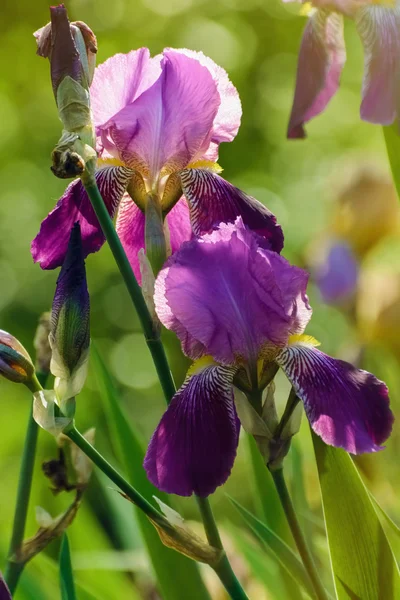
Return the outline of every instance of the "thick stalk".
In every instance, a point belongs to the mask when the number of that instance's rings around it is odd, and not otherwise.
[[[146,342],[151,353],[164,394],[168,403],[176,391],[173,380],[159,334],[154,327],[152,319],[142,294],[141,289],[135,277],[128,259],[118,236],[115,230],[112,220],[107,210],[94,178],[82,179],[84,185],[102,229],[135,307],[142,327]]]
[[[169,404],[176,390],[163,345],[159,335],[156,331],[140,288],[118,236],[94,178],[82,178],[82,182],[85,188],[104,234],[107,240],[137,312],[145,337],[146,341],[151,353],[167,404]],[[219,565],[215,570],[221,581],[227,590],[232,588],[233,598],[239,600],[247,598],[232,570],[225,553]],[[198,502],[203,508],[207,507],[207,512],[212,518],[214,532],[218,532],[208,500],[199,498]],[[205,531],[207,535],[210,522],[204,522]],[[223,549],[220,538],[218,533],[219,548]]]
[[[210,545],[223,551],[223,554],[218,564],[213,567],[230,596],[234,600],[248,600],[247,596],[236,577],[233,571],[225,552],[215,520],[213,515],[209,501],[205,498],[197,497],[197,501],[204,525],[207,538]]]
[[[315,591],[317,600],[329,600],[329,597],[319,577],[315,563],[307,545],[299,524],[285,481],[282,468],[271,471],[274,482],[276,488],[296,545],[305,568],[309,576]]]
[[[14,515],[12,532],[4,576],[11,593],[14,593],[25,564],[15,561],[14,557],[23,542],[30,496],[35,459],[38,434],[38,426],[33,418],[33,405],[31,401],[31,406],[22,454],[16,502]],[[38,373],[37,377],[32,382],[30,389],[34,392],[41,389],[41,384],[44,385],[48,374]]]

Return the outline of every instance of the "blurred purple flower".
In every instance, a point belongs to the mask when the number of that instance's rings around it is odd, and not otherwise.
[[[201,359],[193,365],[183,386],[178,390],[151,439],[144,465],[149,478],[157,487],[172,494],[207,496],[228,478],[235,458],[240,425],[233,402],[233,378],[238,369],[243,368],[250,374],[267,368],[274,362],[282,368],[302,401],[312,428],[327,443],[357,453],[378,451],[390,433],[393,417],[389,407],[387,386],[369,373],[340,360],[333,359],[315,348],[315,339],[302,335],[311,317],[311,311],[306,293],[308,274],[301,269],[291,265],[283,257],[265,248],[264,240],[246,228],[239,217],[236,224],[223,225],[212,233],[183,244],[179,251],[169,259],[156,280],[155,293],[156,310],[162,323],[178,335],[185,353],[193,360]]]
[[[256,229],[265,234],[274,249],[280,251],[283,245],[283,234],[274,217],[263,205],[229,184],[216,174],[214,163],[218,156],[219,143],[233,141],[240,124],[241,106],[238,94],[224,70],[203,54],[187,50],[168,49],[152,59],[146,47],[125,55],[117,54],[96,69],[91,89],[91,102],[100,159],[96,176],[97,182],[111,216],[118,212],[116,227],[136,275],[140,279],[138,252],[144,245],[144,232],[146,195],[151,193],[159,198],[169,231],[170,252],[176,251],[180,244],[191,237],[191,223],[196,234],[211,230],[222,220],[234,220],[239,213],[250,226],[257,219]],[[70,184],[55,208],[43,222],[39,233],[32,244],[32,257],[46,270],[61,265],[67,248],[69,232],[74,222],[80,221],[85,256],[98,250],[104,242],[104,237],[81,181],[77,180]],[[186,196],[190,211],[190,220],[188,207],[181,194]]]
[[[364,48],[364,75],[362,91],[361,118],[369,122],[384,125],[389,125],[399,118],[400,93],[400,8],[398,0],[384,2],[369,0],[313,0],[314,9],[310,14],[303,36],[299,54],[296,85],[293,105],[288,130],[288,138],[305,138],[304,124],[322,112],[339,87],[341,72],[346,59],[346,53],[343,32],[343,15],[353,18]]]
[[[324,262],[315,269],[314,278],[317,285],[320,291],[323,301],[329,304],[338,304],[349,300],[354,296],[357,286],[359,274],[359,264],[357,259],[348,243],[337,240],[330,247],[328,253]]]

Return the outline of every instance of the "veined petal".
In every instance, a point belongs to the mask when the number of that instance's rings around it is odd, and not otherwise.
[[[361,9],[356,14],[356,24],[364,49],[364,76],[362,92],[361,115],[362,119],[369,122],[384,125],[390,125],[399,116],[400,106],[400,7],[397,1],[393,7],[375,5]]]
[[[144,464],[149,480],[162,491],[188,497],[193,493],[203,497],[213,493],[217,487],[223,484],[229,476],[236,456],[240,426],[235,410],[232,383],[235,370],[217,365],[204,367],[200,372],[190,375],[175,395],[152,437],[146,455]]]
[[[116,54],[97,67],[94,76],[90,91],[93,120],[96,127],[101,126],[137,98],[146,90],[151,87],[161,74],[161,56],[150,58],[150,51],[146,48],[141,48],[125,54]]]
[[[311,315],[311,311],[305,291],[308,278],[307,272],[291,265],[277,253],[264,249],[260,244],[261,238],[246,228],[239,217],[236,224],[225,224],[212,233],[185,243],[167,262],[157,278],[155,288],[155,304],[157,313],[162,323],[178,335],[185,353],[193,359],[209,354],[220,363],[231,365],[243,360],[256,361],[260,352],[270,345],[283,347],[292,333],[302,333]]]
[[[268,248],[277,252],[281,251],[283,247],[283,233],[281,227],[277,224],[275,216],[262,204],[254,198],[247,195],[239,189],[235,187],[211,170],[191,168],[183,170],[181,174],[182,188],[189,205],[191,222],[194,234],[199,236],[210,232],[222,222],[235,222],[238,216],[242,217],[243,223],[252,230],[268,240]]]
[[[165,174],[181,169],[208,149],[212,135],[212,126],[220,104],[220,98],[215,81],[207,68],[202,66],[198,61],[173,50],[166,50],[163,55],[161,75],[152,86],[133,102],[120,111],[101,127],[102,139],[107,150],[111,151],[108,144],[113,143],[122,161],[153,180],[157,179],[161,171]]]
[[[343,17],[337,13],[323,10],[317,10],[310,17],[304,32],[299,55],[294,99],[288,129],[288,138],[305,138],[304,124],[322,112],[339,87],[340,75],[346,59],[346,55],[343,34]]]
[[[210,71],[215,81],[220,98],[220,104],[212,126],[212,135],[209,149],[204,153],[203,158],[213,161],[216,161],[218,157],[218,147],[221,142],[231,142],[236,136],[240,125],[242,110],[240,99],[237,90],[230,80],[228,75],[224,69],[218,65],[210,58],[206,56],[203,53],[185,49],[174,50],[197,60]]]
[[[141,283],[141,276],[139,259],[138,254],[140,250],[145,248],[145,215],[136,205],[127,193],[123,198],[120,204],[116,225],[116,229],[138,282]],[[181,245],[185,241],[191,238],[191,230],[188,209],[185,201],[182,197],[166,217],[166,223],[168,227],[170,253],[174,253]]]
[[[346,362],[332,358],[307,343],[298,342],[281,351],[276,360],[285,372],[297,394],[303,401],[307,416],[313,429],[327,444],[343,448],[351,453],[356,454],[381,450],[381,444],[389,437],[392,427],[393,415],[389,407],[388,389],[385,384],[369,372],[358,369]]]
[[[83,251],[85,258],[88,254],[98,251],[104,243],[105,239],[87,194],[80,179],[77,179],[70,184],[52,212],[48,215],[41,225],[40,231],[32,243],[31,250],[34,262],[38,262],[43,269],[53,269],[63,264],[68,245],[70,233],[74,223],[79,222],[81,229]],[[129,181],[132,175],[132,171],[124,167],[106,166],[96,171],[96,181],[109,213],[113,216]]]

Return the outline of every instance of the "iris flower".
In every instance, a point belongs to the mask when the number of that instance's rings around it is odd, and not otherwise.
[[[126,54],[117,54],[96,69],[90,91],[99,158],[96,180],[111,217],[117,213],[116,229],[137,277],[140,277],[138,253],[144,244],[146,198],[150,195],[160,203],[165,220],[170,253],[175,251],[184,240],[210,230],[219,222],[233,220],[240,213],[248,227],[253,227],[270,240],[271,247],[279,252],[283,244],[283,235],[273,216],[263,205],[231,185],[219,176],[216,165],[219,143],[233,141],[240,124],[241,106],[238,94],[224,70],[203,54],[187,50],[165,49],[163,54],[151,58],[148,50],[143,48]],[[52,269],[62,264],[66,251],[71,227],[76,222],[80,223],[85,256],[100,249],[105,239],[81,181],[76,179],[68,187],[54,209],[43,222],[39,233],[32,244],[33,259],[45,269]],[[190,221],[188,206],[181,194],[186,197],[190,210]]]
[[[338,89],[342,70],[346,59],[346,53],[343,32],[343,15],[354,19],[364,50],[364,73],[360,114],[363,120],[376,124],[389,125],[399,118],[400,102],[400,5],[398,0],[389,0],[385,2],[378,0],[313,0],[312,4],[314,8],[311,12],[304,32],[299,55],[295,93],[288,131],[288,138],[305,138],[304,124],[323,111]]]
[[[390,433],[393,417],[389,407],[387,386],[371,374],[342,361],[330,357],[317,349],[315,339],[303,334],[312,314],[306,293],[308,274],[265,246],[265,240],[244,226],[240,217],[235,224],[224,224],[211,233],[185,243],[167,262],[157,278],[155,288],[155,306],[161,322],[178,335],[185,354],[195,361],[183,385],[176,393],[153,435],[148,448],[144,464],[149,478],[160,490],[185,496],[195,493],[201,496],[209,495],[228,478],[236,455],[240,425],[235,408],[233,383],[235,374],[240,371],[258,374],[259,384],[264,372],[274,364],[282,368],[304,405],[305,411],[313,430],[328,444],[344,448],[353,454],[378,451]]]

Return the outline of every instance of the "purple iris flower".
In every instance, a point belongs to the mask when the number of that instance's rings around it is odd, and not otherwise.
[[[398,0],[312,0],[314,8],[310,14],[303,36],[299,55],[296,86],[293,105],[288,130],[288,138],[305,138],[304,124],[322,112],[338,89],[342,70],[346,59],[346,52],[343,31],[343,15],[352,18],[355,22],[364,50],[364,76],[362,89],[361,118],[368,122],[384,125],[389,125],[400,118],[400,4]],[[297,0],[303,3],[307,0]]]
[[[339,304],[350,300],[354,297],[357,287],[359,275],[359,263],[349,244],[345,241],[335,240],[330,246],[324,262],[316,267],[314,275],[315,281],[320,291],[323,301],[329,304]]]
[[[143,48],[126,54],[117,54],[96,69],[90,92],[99,159],[96,180],[111,216],[117,215],[116,228],[135,273],[140,278],[138,251],[145,246],[145,208],[147,195],[158,197],[165,219],[170,254],[176,251],[183,241],[190,239],[193,230],[197,235],[211,230],[222,221],[234,220],[241,213],[245,223],[255,228],[268,239],[272,248],[280,252],[283,245],[283,234],[273,215],[260,203],[229,184],[215,172],[219,143],[233,141],[240,124],[241,106],[238,94],[224,70],[203,54],[187,50],[165,49],[163,54],[151,58],[148,50]],[[85,256],[100,249],[105,239],[80,179],[70,184],[54,209],[43,222],[39,233],[32,243],[32,257],[45,269],[52,269],[62,264],[67,248],[69,233],[74,222],[80,223]]]
[[[144,464],[149,478],[159,489],[185,496],[195,493],[201,496],[209,495],[228,478],[236,455],[240,425],[234,405],[233,378],[238,371],[262,374],[273,362],[281,367],[301,399],[313,430],[328,444],[344,448],[351,453],[373,452],[379,450],[391,431],[393,416],[390,410],[387,386],[371,374],[328,356],[317,349],[315,339],[303,335],[312,313],[306,293],[308,274],[265,246],[264,240],[244,226],[239,217],[235,224],[224,224],[212,233],[185,243],[167,262],[157,278],[155,288],[155,304],[158,315],[163,324],[177,334],[187,355],[195,361],[182,387],[178,390],[151,439]]]

